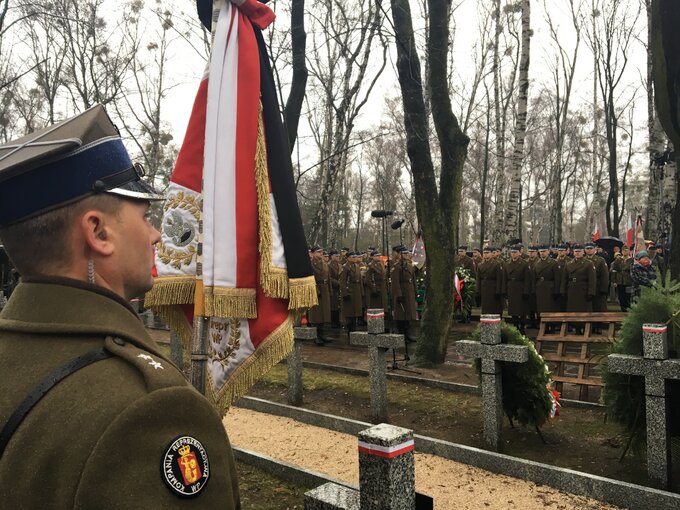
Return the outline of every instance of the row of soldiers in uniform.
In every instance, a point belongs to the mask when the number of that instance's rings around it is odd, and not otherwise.
[[[534,326],[538,315],[543,312],[577,312],[606,311],[610,282],[610,271],[603,257],[596,255],[597,247],[591,243],[584,245],[572,245],[572,258],[567,255],[567,245],[557,247],[556,256],[552,258],[549,246],[530,247],[528,255],[524,255],[522,245],[511,246],[509,259],[501,258],[501,250],[490,246],[484,248],[482,256],[475,259],[467,255],[465,246],[459,247],[459,253],[454,262],[454,266],[466,268],[476,276],[476,290],[482,314],[502,314],[507,300],[508,313],[520,330],[524,330],[526,319],[530,318]]]
[[[330,324],[338,328],[343,321],[349,332],[356,330],[358,324],[363,323],[367,309],[384,309],[386,313],[390,309],[398,331],[410,339],[408,332],[410,321],[417,320],[416,299],[416,284],[415,269],[412,263],[410,250],[403,246],[393,246],[393,256],[387,261],[376,249],[363,254],[344,248],[340,251],[332,250],[326,254],[320,246],[314,246],[309,250],[317,291],[318,305],[310,308],[307,315],[309,324],[317,327],[317,344],[322,345],[328,341],[325,328]]]

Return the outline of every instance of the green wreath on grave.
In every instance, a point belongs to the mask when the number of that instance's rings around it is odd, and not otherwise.
[[[551,389],[552,382],[549,369],[543,358],[537,351],[533,342],[519,332],[516,327],[501,322],[501,335],[502,343],[524,346],[528,347],[529,353],[528,361],[524,363],[502,363],[503,399],[503,409],[511,424],[518,423],[538,428],[557,415],[558,397]],[[479,327],[473,332],[473,340],[480,341],[480,332]],[[475,362],[476,372],[481,376],[481,363],[478,358]]]
[[[680,285],[675,284],[665,288],[656,285],[650,288],[643,288],[639,301],[630,308],[612,349],[612,353],[642,356],[643,352],[643,337],[642,328],[643,324],[668,324],[669,357],[677,359],[680,348]],[[604,384],[601,399],[608,409],[608,416],[623,426],[629,435],[628,441],[622,453],[620,461],[630,449],[638,456],[645,451],[646,429],[644,378],[607,372],[606,357],[601,364],[601,371]],[[680,381],[669,381],[668,392],[670,415],[670,436],[680,436]]]

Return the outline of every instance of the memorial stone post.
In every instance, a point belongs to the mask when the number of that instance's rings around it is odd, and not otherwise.
[[[302,378],[303,362],[301,348],[301,342],[304,340],[314,340],[318,337],[316,327],[294,327],[294,343],[292,353],[287,357],[288,385],[288,404],[294,406],[301,406],[303,402],[303,385]]]

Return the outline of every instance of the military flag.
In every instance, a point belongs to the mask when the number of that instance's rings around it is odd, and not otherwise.
[[[156,253],[157,276],[153,289],[145,296],[145,305],[157,311],[186,343],[192,339],[194,317],[209,317],[206,395],[223,411],[261,376],[290,352],[293,340],[293,311],[316,304],[316,291],[294,188],[291,161],[276,96],[272,73],[261,32],[274,20],[273,10],[255,0],[215,0],[198,2],[200,19],[213,33],[210,60],[198,89],[186,134],[168,188],[161,229],[162,237]]]

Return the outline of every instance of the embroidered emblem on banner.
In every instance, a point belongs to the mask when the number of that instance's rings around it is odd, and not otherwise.
[[[210,475],[208,456],[202,444],[196,439],[190,436],[180,436],[172,442],[164,454],[161,467],[164,480],[173,492],[179,495],[188,497],[197,496],[204,488]]]

